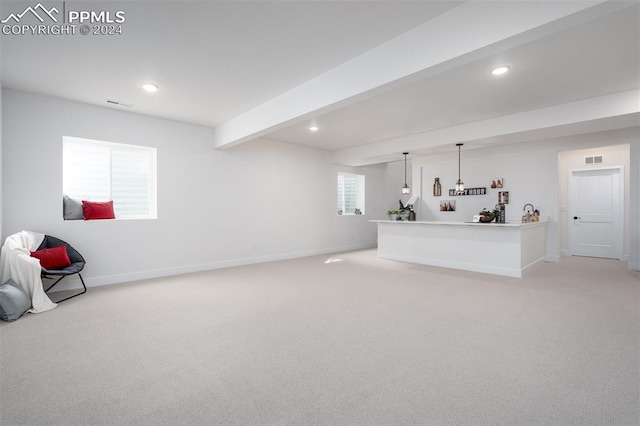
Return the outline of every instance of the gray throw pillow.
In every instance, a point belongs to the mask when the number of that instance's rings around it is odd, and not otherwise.
[[[84,216],[82,202],[78,200],[72,198],[66,195],[63,195],[63,214],[64,220],[83,220]]]
[[[15,321],[31,307],[31,301],[28,295],[20,285],[10,279],[1,285],[0,286],[0,319],[7,321]]]

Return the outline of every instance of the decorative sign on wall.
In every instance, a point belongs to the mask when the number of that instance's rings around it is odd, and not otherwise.
[[[455,196],[476,195],[485,195],[487,194],[486,187],[479,187],[477,188],[466,188],[462,194],[456,194],[456,193],[455,189],[449,189],[449,196]]]

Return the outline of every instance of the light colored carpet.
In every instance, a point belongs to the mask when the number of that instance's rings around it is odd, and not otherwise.
[[[563,258],[559,264],[538,264],[522,279],[448,270],[377,259],[374,249],[271,263],[95,288],[47,313],[29,315],[0,327],[0,424],[97,425],[189,425],[222,424],[353,425],[357,424],[510,425],[566,424],[639,425],[640,377],[640,276],[618,261],[586,258]]]

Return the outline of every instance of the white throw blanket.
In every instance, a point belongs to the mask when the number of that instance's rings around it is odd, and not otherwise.
[[[44,291],[41,276],[41,267],[39,259],[30,256],[30,252],[36,250],[40,245],[44,238],[44,234],[27,231],[22,231],[8,237],[5,241],[0,256],[0,268],[1,284],[11,278],[17,283],[21,285],[30,297],[32,302],[32,308],[26,312],[37,313],[46,311],[54,308],[58,305],[52,302]]]

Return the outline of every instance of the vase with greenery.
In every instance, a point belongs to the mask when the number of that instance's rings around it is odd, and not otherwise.
[[[404,212],[400,210],[395,210],[391,209],[387,211],[387,215],[389,216],[389,220],[394,221],[395,221],[404,214]]]
[[[487,223],[491,222],[500,215],[500,210],[498,209],[489,210],[485,208],[479,212],[480,218],[480,222]]]

